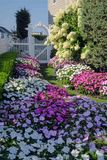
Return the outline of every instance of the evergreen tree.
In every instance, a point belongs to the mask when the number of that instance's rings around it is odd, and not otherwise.
[[[99,71],[105,71],[107,68],[107,0],[78,0],[79,5],[78,14],[78,25],[80,29],[82,35],[87,42],[86,46],[85,47],[81,56],[82,58],[83,59],[95,69]]]
[[[25,7],[24,9],[20,9],[20,10],[16,12],[16,21],[17,35],[18,38],[23,39],[27,37],[28,35],[28,31],[25,29],[27,28],[29,23],[30,23],[30,14],[26,9]]]

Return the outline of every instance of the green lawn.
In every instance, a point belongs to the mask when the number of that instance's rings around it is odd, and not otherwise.
[[[57,80],[55,74],[55,70],[52,68],[48,67],[44,65],[41,67],[41,71],[43,75],[43,78],[47,80],[51,83],[60,87],[63,87],[63,83],[62,85],[61,81]],[[102,98],[95,96],[88,95],[88,98],[89,97],[93,100],[97,102],[107,102],[107,99],[103,98]],[[80,95],[87,96],[87,95],[80,94],[79,92],[74,90],[68,89],[67,88],[67,92],[71,94],[72,95]]]
[[[4,85],[8,79],[10,75],[11,77],[12,73],[12,70],[13,72],[16,56],[17,54],[14,52],[7,52],[0,55],[0,100],[2,98],[2,94]]]

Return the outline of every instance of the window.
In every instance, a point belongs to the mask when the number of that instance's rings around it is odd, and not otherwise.
[[[56,0],[53,0],[53,3],[56,3]]]

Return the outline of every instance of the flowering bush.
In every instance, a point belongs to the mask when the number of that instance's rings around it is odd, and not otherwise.
[[[66,65],[62,68],[57,70],[56,73],[57,78],[63,81],[67,81],[68,82],[76,75],[80,74],[82,71],[87,70],[91,70],[91,68],[85,65],[80,64],[74,65],[73,64],[71,65],[67,64],[69,65]]]
[[[48,43],[51,43],[57,51],[56,54],[59,58],[66,59],[71,59],[78,60],[80,59],[81,47],[82,46],[81,43],[83,43],[78,30],[78,22],[77,13],[77,9],[72,7],[70,7],[65,11],[61,11],[61,13],[58,13],[54,19],[54,23],[51,28],[50,33],[50,35],[48,39]]]
[[[24,78],[24,77],[22,78],[12,79],[11,78],[9,82],[5,84],[4,88],[5,92],[3,95],[6,99],[13,101],[18,99],[19,100],[29,99],[29,97],[33,97],[36,93],[43,90],[48,83],[47,81],[37,78],[33,77]]]
[[[79,88],[81,89],[82,87],[83,91],[90,93],[97,94],[98,94],[103,91],[101,90],[105,88],[104,87],[102,84],[103,83],[107,80],[107,73],[98,73],[91,71],[85,71],[75,76],[71,81],[72,84],[74,85],[75,89],[79,89]]]

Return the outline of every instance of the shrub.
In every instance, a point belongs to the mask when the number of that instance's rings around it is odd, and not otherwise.
[[[101,70],[103,71],[107,69],[107,35],[106,37],[107,31],[107,5],[106,0],[100,1],[102,0],[94,0],[96,1],[90,0],[79,0],[78,19],[78,25],[80,29],[81,34],[87,42],[82,54],[81,57],[83,59],[90,65],[94,68],[101,71]]]
[[[49,41],[52,45],[53,43],[54,48],[57,50],[56,55],[61,58],[66,59],[73,59],[78,61],[80,58],[81,48],[83,41],[79,33],[78,27],[78,23],[77,12],[76,8],[69,7],[66,11],[61,12],[56,16],[54,20],[54,24],[52,26],[50,33],[51,33],[48,39],[48,43]]]

